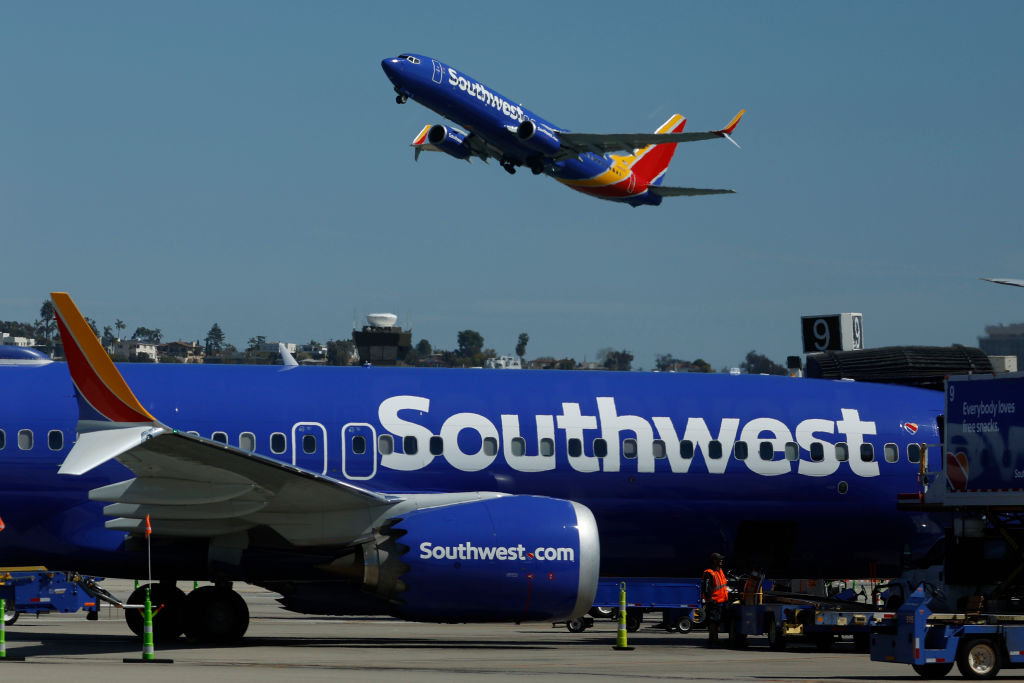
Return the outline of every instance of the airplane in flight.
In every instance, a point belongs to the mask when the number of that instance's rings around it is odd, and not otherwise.
[[[633,205],[659,205],[664,197],[727,194],[734,190],[663,186],[662,181],[678,143],[730,137],[745,111],[741,111],[721,130],[696,133],[682,133],[687,119],[676,113],[653,133],[619,134],[596,134],[572,132],[554,125],[512,100],[461,72],[437,60],[423,55],[402,54],[382,61],[382,68],[395,87],[397,102],[401,104],[411,98],[462,128],[440,124],[426,125],[413,140],[417,160],[422,151],[440,151],[459,159],[498,159],[502,167],[512,175],[520,165],[527,167],[536,175],[545,174],[573,189],[591,196]]]
[[[914,486],[926,444],[939,442],[936,417],[943,409],[943,393],[899,386],[751,375],[356,367],[113,364],[68,294],[52,294],[66,363],[0,366],[0,562],[0,566],[31,565],[112,577],[147,577],[146,528],[151,522],[153,600],[164,607],[154,624],[158,637],[173,638],[184,632],[202,642],[234,641],[246,632],[249,611],[231,583],[248,582],[278,593],[284,608],[308,614],[387,614],[411,620],[446,622],[556,621],[587,612],[600,576],[697,576],[711,550],[727,554],[733,567],[761,568],[778,578],[896,576],[905,549],[930,547],[942,530],[917,513],[896,511],[896,494]],[[214,582],[185,594],[176,582],[194,580]],[[141,632],[141,616],[126,609],[129,626]]]

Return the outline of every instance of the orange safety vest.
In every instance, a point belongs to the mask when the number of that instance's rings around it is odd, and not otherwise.
[[[728,599],[728,594],[727,581],[723,570],[707,569],[704,573],[711,574],[713,581],[711,595],[711,600],[716,603],[725,603]]]

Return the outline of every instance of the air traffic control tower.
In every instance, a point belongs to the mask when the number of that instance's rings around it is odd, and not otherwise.
[[[353,330],[352,339],[356,346],[361,363],[384,366],[394,366],[403,362],[411,345],[412,330],[406,331],[397,325],[397,316],[390,313],[376,313],[367,315],[367,324],[360,330]]]

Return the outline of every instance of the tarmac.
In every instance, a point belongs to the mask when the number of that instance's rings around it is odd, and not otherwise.
[[[698,630],[686,635],[651,628],[657,620],[650,614],[639,631],[629,634],[630,651],[615,651],[616,623],[602,619],[584,633],[574,634],[550,624],[423,624],[376,617],[306,617],[279,608],[274,594],[249,586],[236,586],[248,603],[252,619],[242,644],[231,647],[200,646],[181,639],[170,645],[157,643],[156,657],[173,663],[124,663],[125,658],[141,660],[142,640],[130,634],[120,610],[104,606],[97,621],[87,621],[83,613],[24,616],[6,630],[8,655],[25,657],[25,661],[0,663],[0,681],[74,681],[78,683],[125,681],[224,682],[368,681],[571,680],[671,679],[689,681],[827,681],[920,680],[909,666],[871,662],[867,654],[855,652],[850,639],[839,640],[831,653],[820,653],[810,644],[793,643],[783,652],[770,651],[765,638],[751,638],[746,650],[706,649],[706,633]],[[106,581],[107,588],[126,598],[131,582]]]

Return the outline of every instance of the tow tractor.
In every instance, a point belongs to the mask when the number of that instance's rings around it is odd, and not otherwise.
[[[871,660],[910,664],[919,675],[932,679],[946,675],[955,663],[966,678],[993,678],[1003,667],[1024,667],[1024,423],[1024,373],[1004,375],[951,377],[947,379],[942,471],[929,472],[922,458],[921,491],[901,496],[898,504],[902,509],[938,513],[947,520],[943,564],[931,572],[931,580],[919,581],[892,618],[880,621],[871,632]]]
[[[93,595],[92,587],[97,587],[98,578],[45,570],[40,568],[13,568],[0,570],[0,596],[5,599],[4,624],[8,626],[13,625],[21,614],[45,614],[53,612],[70,613],[85,609],[89,620],[98,619],[99,603]]]
[[[589,615],[564,622],[568,630],[575,633],[582,632],[593,625],[595,618],[606,617],[617,618],[620,601],[620,586],[625,583],[627,596],[627,631],[634,632],[640,628],[645,614],[654,611],[661,611],[663,616],[662,622],[668,629],[688,634],[695,625],[701,623],[704,617],[701,609],[701,578],[607,577],[599,580],[594,602]]]

